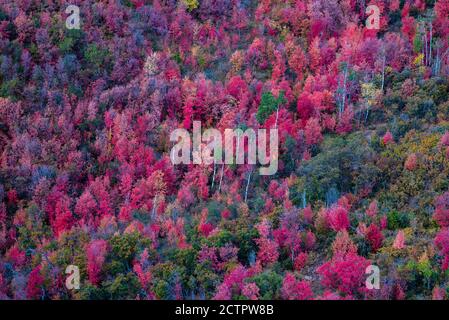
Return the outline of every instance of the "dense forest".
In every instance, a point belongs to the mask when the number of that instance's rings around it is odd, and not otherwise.
[[[445,299],[449,296],[449,0],[32,0],[0,0],[0,299]],[[279,165],[275,175],[259,175],[258,164],[171,164],[171,132],[177,128],[192,129],[193,121],[201,121],[203,128],[279,129]],[[68,289],[66,268],[72,264],[80,269],[80,289]],[[380,288],[366,287],[366,269],[371,265],[380,269]],[[379,28],[369,28],[367,8],[370,4],[379,8]],[[68,5],[79,7],[79,28],[68,28]]]

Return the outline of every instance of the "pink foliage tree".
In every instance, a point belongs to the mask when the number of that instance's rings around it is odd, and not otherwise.
[[[382,244],[384,237],[380,229],[377,225],[373,223],[367,228],[366,233],[366,239],[370,246],[373,252],[376,252],[382,245]]]
[[[87,257],[87,268],[89,280],[93,285],[99,284],[102,267],[105,261],[107,252],[107,242],[104,240],[93,240],[88,244],[86,253]]]
[[[387,131],[383,137],[382,139],[382,143],[385,145],[389,144],[394,142],[393,136],[391,132],[389,131]]]
[[[41,274],[41,266],[39,265],[33,269],[29,275],[27,284],[26,289],[26,294],[29,299],[39,299],[43,294],[43,289],[44,279],[42,275]]]
[[[349,218],[348,211],[345,207],[338,205],[336,205],[329,209],[329,210],[327,214],[329,224],[332,229],[337,232],[342,230],[346,230],[349,228],[350,224]]]
[[[405,238],[404,233],[401,229],[397,234],[394,241],[393,246],[393,248],[398,249],[403,249],[405,246]]]
[[[295,278],[294,274],[290,273],[287,273],[284,278],[281,290],[281,295],[283,299],[290,300],[311,300],[314,296],[311,288],[309,282],[304,280],[300,281]]]
[[[267,219],[265,219],[256,226],[260,236],[259,238],[255,239],[256,244],[259,246],[259,250],[257,256],[262,265],[267,265],[276,262],[279,256],[278,247],[277,242],[269,238],[271,232],[271,228]]]
[[[441,265],[443,271],[447,270],[449,266],[449,228],[448,230],[447,228],[440,231],[439,232],[435,238],[434,242],[436,247],[439,251],[439,253],[442,257],[443,258],[442,265],[442,267]]]
[[[433,218],[438,224],[439,226],[444,228],[449,227],[449,192],[445,192],[445,193],[437,197],[434,202],[435,207],[435,211],[433,217]]]
[[[365,271],[370,262],[364,258],[352,252],[347,254],[334,256],[331,260],[325,263],[316,270],[321,277],[321,282],[324,287],[333,290],[337,290],[343,294],[348,295],[352,295],[363,294],[365,290]]]

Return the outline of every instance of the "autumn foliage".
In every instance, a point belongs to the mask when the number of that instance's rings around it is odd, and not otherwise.
[[[190,0],[174,1],[148,0],[74,1],[80,10],[80,29],[66,27],[68,1],[0,0],[0,299],[252,299],[447,299],[449,256],[449,48],[449,0],[409,1],[301,0],[293,1]],[[277,173],[268,176],[260,175],[261,163],[173,163],[171,134],[177,129],[192,131],[197,120],[203,129],[222,134],[228,129],[278,130]],[[366,6],[376,4],[381,13],[379,30],[367,30]],[[72,290],[65,287],[66,269],[71,264],[80,270],[80,289]],[[365,282],[369,264],[381,269],[380,289],[367,289]],[[246,160],[252,146],[237,141],[231,150],[242,150]],[[209,141],[199,141],[203,149]]]

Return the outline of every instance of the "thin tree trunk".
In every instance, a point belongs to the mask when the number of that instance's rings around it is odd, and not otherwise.
[[[437,46],[437,49],[436,56],[433,68],[433,75],[436,76],[438,75],[438,71],[439,55],[439,50]]]
[[[425,63],[425,44],[424,35],[421,35],[422,40],[421,38],[421,40],[423,44],[421,51],[423,52],[421,52],[423,56],[423,63]]]
[[[216,170],[216,164],[214,161],[213,172],[213,177],[212,181],[211,190],[213,189],[214,185]]]
[[[155,217],[156,206],[157,196],[158,195],[156,195],[153,200],[153,205],[152,214],[151,214],[153,221]]]
[[[344,74],[343,92],[342,103],[342,109],[341,113],[343,113],[345,108],[346,92],[347,75],[348,70],[348,66],[346,66]]]
[[[433,36],[432,27],[432,23],[430,23],[430,34],[429,49],[430,53],[429,58],[429,66],[432,66],[432,40]]]
[[[245,204],[247,202],[247,198],[248,190],[250,182],[252,171],[252,169],[249,173],[248,180],[247,178],[247,183],[245,191],[245,196],[244,200]]]
[[[338,115],[340,118],[341,108],[341,97],[339,96],[337,96],[336,103],[337,103],[338,111]],[[337,92],[338,93],[341,87],[341,82],[340,77],[338,77],[338,81]]]
[[[365,124],[368,118],[370,107],[368,103],[367,106],[365,116],[364,122]]]
[[[279,106],[277,106],[276,114],[275,129],[277,129],[278,116],[279,110]]]
[[[385,75],[385,70],[386,58],[385,51],[383,52],[383,56],[382,73],[382,80],[381,89],[383,95],[384,92]]]
[[[240,139],[240,135],[239,133],[241,132],[237,132],[237,136],[236,149],[235,160],[235,164],[237,164],[239,151]]]
[[[306,200],[306,191],[304,188],[302,196],[303,208],[306,208],[307,205]]]
[[[221,170],[221,174],[220,179],[218,192],[219,191],[220,193],[221,189],[222,182],[224,170],[224,164],[223,162]]]
[[[428,64],[428,54],[427,37],[427,31],[425,25],[424,27],[424,37],[425,59],[425,66],[429,65]]]

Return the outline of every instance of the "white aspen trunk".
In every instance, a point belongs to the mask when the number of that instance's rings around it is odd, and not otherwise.
[[[429,52],[427,44],[427,28],[424,24],[424,39],[425,43],[424,43],[426,51],[426,66],[428,65],[429,61]]]
[[[214,161],[213,170],[213,177],[212,179],[211,192],[214,186],[215,177],[216,171],[216,164]]]
[[[439,57],[439,51],[437,47],[437,50],[434,64],[433,69],[433,73],[436,77],[437,74]]]
[[[433,34],[432,23],[430,23],[430,36],[429,49],[430,53],[429,58],[429,66],[433,65],[432,64],[432,46]]]
[[[339,112],[338,116],[340,117],[341,111],[341,99],[342,98],[338,97],[337,97],[336,101],[337,99],[338,112]],[[340,90],[341,86],[341,81],[339,76],[338,78],[338,90]]]
[[[151,214],[153,221],[155,217],[156,208],[156,205],[157,195],[156,195],[153,200],[153,205],[152,214]]]
[[[367,103],[367,106],[365,116],[364,123],[366,123],[369,113],[370,107],[369,103]]]
[[[252,169],[249,173],[249,175],[247,181],[245,192],[244,202],[246,203],[247,202],[247,198],[248,190],[250,182],[252,171]]]
[[[219,190],[218,190],[220,193],[221,189],[222,181],[223,177],[224,169],[224,163],[222,164],[221,173],[219,185]]]
[[[344,112],[345,108],[346,92],[347,75],[348,70],[348,66],[346,66],[344,74],[343,92],[342,103],[342,113]]]
[[[235,155],[235,163],[237,164],[238,155],[239,151],[240,139],[239,131],[237,134],[236,152]]]
[[[424,40],[424,65],[427,66],[427,37],[425,27],[424,29],[424,36],[423,34]]]
[[[306,200],[306,192],[305,188],[302,195],[303,207],[304,208],[306,208],[307,205]]]
[[[279,110],[279,106],[277,106],[276,114],[275,129],[277,129],[278,116]]]
[[[385,75],[385,73],[386,57],[385,52],[383,54],[382,74],[382,78],[381,89],[383,95],[384,92]]]

